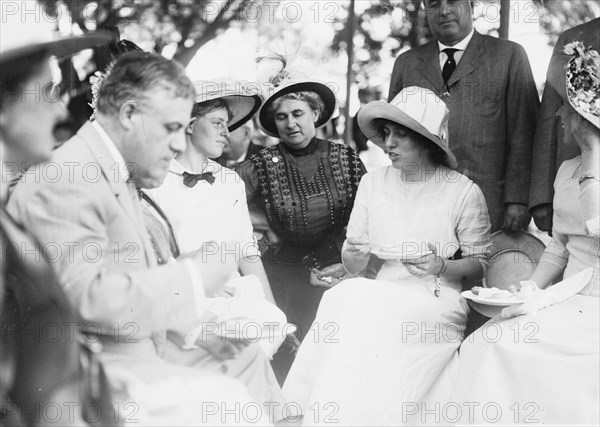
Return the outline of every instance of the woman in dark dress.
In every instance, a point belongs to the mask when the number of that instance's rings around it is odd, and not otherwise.
[[[316,129],[327,123],[335,109],[335,95],[326,85],[316,82],[294,82],[288,79],[281,82],[267,99],[259,112],[259,122],[263,132],[280,139],[280,144],[264,149],[239,165],[236,169],[246,184],[247,197],[255,228],[260,228],[260,217],[268,227],[266,236],[271,236],[267,251],[263,254],[263,263],[278,306],[287,314],[288,321],[298,326],[297,338],[304,339],[313,321],[322,295],[326,288],[337,283],[346,273],[341,263],[340,252],[357,188],[365,169],[356,152],[349,147],[316,138]],[[289,348],[282,347],[274,359],[274,367],[280,383],[284,380],[292,360]]]

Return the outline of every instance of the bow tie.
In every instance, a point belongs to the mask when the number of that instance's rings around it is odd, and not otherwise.
[[[211,185],[214,183],[215,179],[212,172],[207,172],[200,174],[191,174],[187,172],[183,172],[182,177],[183,175],[183,182],[186,186],[191,188],[195,186],[197,182],[203,180],[207,181]]]

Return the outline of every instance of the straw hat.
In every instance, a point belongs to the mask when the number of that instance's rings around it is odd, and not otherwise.
[[[44,51],[51,55],[59,57],[67,56],[84,49],[109,42],[112,38],[111,34],[99,32],[88,34],[84,36],[62,36],[55,31],[56,22],[52,22],[45,11],[44,6],[37,2],[23,1],[10,2],[11,8],[3,9],[2,21],[0,25],[0,64],[21,57]]]
[[[250,92],[248,82],[240,81],[194,81],[196,91],[195,104],[201,104],[210,100],[221,99],[227,103],[228,107],[232,113],[232,116],[228,123],[228,130],[231,132],[238,128],[246,122],[251,119],[261,106],[262,101],[261,94]]]
[[[516,231],[506,232],[501,230],[492,234],[491,255],[485,277],[484,286],[508,290],[508,286],[517,284],[521,281],[529,278],[535,269],[545,249],[545,245],[541,240],[529,233],[522,231]]]
[[[448,147],[448,118],[449,112],[444,102],[433,92],[425,88],[413,86],[402,89],[391,102],[379,101],[370,102],[358,112],[358,123],[360,128],[367,137],[382,148],[385,144],[385,138],[381,128],[376,123],[376,119],[385,119],[403,126],[412,130],[433,143],[443,150],[445,154],[445,162],[448,167],[455,169],[458,165],[456,158]]]
[[[336,110],[336,98],[334,93],[326,84],[316,81],[310,81],[303,79],[299,74],[294,77],[289,75],[274,85],[269,87],[268,95],[266,100],[260,109],[258,118],[260,127],[267,135],[278,138],[279,136],[273,117],[269,117],[268,111],[275,100],[287,94],[308,91],[316,93],[320,97],[324,104],[324,108],[315,124],[315,128],[317,129],[325,125],[331,118]]]
[[[593,49],[591,46],[587,47],[579,41],[575,41],[564,46],[563,53],[553,57],[548,74],[548,84],[552,85],[564,101],[568,102],[578,113],[596,127],[600,129],[600,56],[597,50]]]

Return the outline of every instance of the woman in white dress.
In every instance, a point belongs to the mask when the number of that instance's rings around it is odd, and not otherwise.
[[[558,57],[551,65],[548,81],[563,98],[563,105],[558,112],[565,130],[565,143],[578,143],[582,154],[562,164],[555,179],[553,236],[529,281],[542,288],[524,303],[505,308],[499,317],[494,318],[473,334],[460,348],[460,380],[456,385],[452,399],[461,416],[449,421],[458,421],[462,424],[577,424],[599,425],[600,421],[600,297],[600,164],[600,57],[597,51],[584,49],[582,43],[576,42],[565,46],[566,56]],[[587,282],[583,281],[572,289],[565,284],[550,285],[562,276],[566,279],[591,267],[593,273]],[[564,64],[568,63],[566,79]],[[474,409],[469,412],[467,403]]]
[[[393,425],[413,422],[408,416],[422,399],[446,395],[466,323],[468,307],[460,294],[462,281],[479,280],[483,274],[490,246],[490,224],[484,198],[477,185],[453,169],[458,165],[445,140],[448,111],[444,103],[432,92],[424,88],[410,87],[400,92],[389,104],[381,101],[369,103],[358,115],[359,124],[364,133],[387,152],[393,165],[366,174],[360,184],[351,216],[342,255],[344,265],[351,274],[365,270],[372,253],[385,260],[375,280],[357,278],[344,281],[325,293],[314,322],[301,347],[284,386],[284,395],[302,412],[304,425],[339,423],[343,425]],[[458,260],[450,260],[460,248],[463,257]]]

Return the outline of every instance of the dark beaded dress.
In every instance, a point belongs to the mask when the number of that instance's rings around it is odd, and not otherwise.
[[[298,326],[297,336],[301,339],[306,335],[314,319],[321,297],[326,288],[312,286],[309,282],[311,267],[323,268],[341,261],[341,247],[345,238],[345,229],[352,209],[357,188],[365,169],[356,152],[347,146],[313,138],[306,148],[295,150],[282,143],[262,150],[240,164],[236,170],[245,182],[248,202],[265,213],[271,228],[281,240],[279,244],[270,247],[263,255],[262,260],[278,306],[287,314],[288,321]]]

